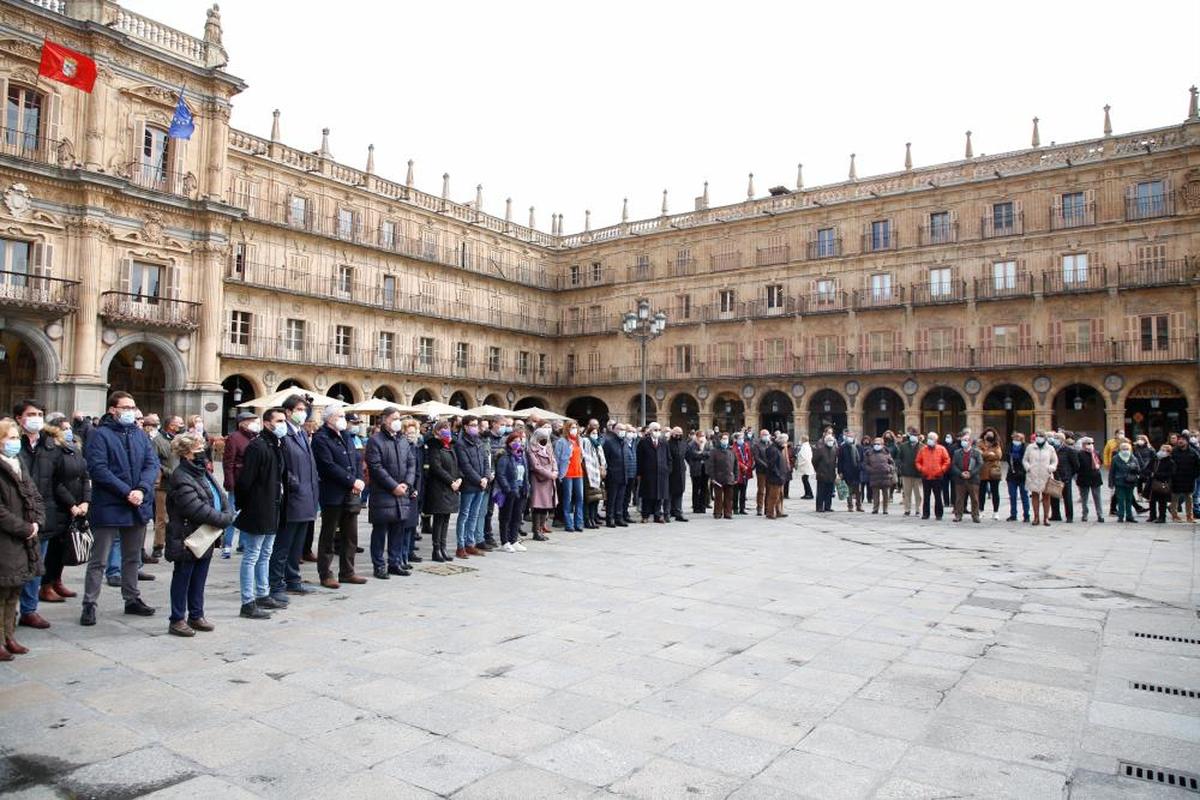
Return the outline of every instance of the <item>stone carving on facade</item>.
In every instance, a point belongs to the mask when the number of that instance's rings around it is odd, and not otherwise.
[[[214,3],[211,9],[206,10],[206,21],[204,31],[204,41],[209,44],[214,44],[218,46],[223,46],[222,39],[222,29],[219,5]]]
[[[269,392],[270,391],[270,387],[276,385],[278,378],[277,374],[272,370],[268,370],[263,373],[263,380]]]
[[[147,213],[143,222],[142,239],[147,242],[153,244],[161,244],[164,238],[163,225],[163,219],[161,214],[152,211]]]
[[[40,62],[41,54],[38,46],[30,42],[14,39],[5,39],[0,41],[0,51],[12,56],[36,63]]]
[[[4,192],[0,198],[11,216],[22,219],[28,215],[32,207],[32,203],[28,187],[22,183],[12,183]]]
[[[56,162],[59,167],[69,169],[77,166],[73,145],[70,139],[64,137],[59,143],[56,148],[55,154]]]
[[[190,171],[182,178],[182,189],[185,196],[189,198],[195,198],[198,188],[198,178]]]
[[[178,101],[178,90],[154,85],[140,85],[135,87],[120,89],[122,94],[129,95],[153,103],[174,109]]]
[[[1179,191],[1182,200],[1185,206],[1189,210],[1195,210],[1200,209],[1200,168],[1192,168],[1186,175],[1184,186]]]

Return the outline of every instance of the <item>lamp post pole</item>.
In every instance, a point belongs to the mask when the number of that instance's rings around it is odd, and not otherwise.
[[[649,299],[641,299],[635,311],[626,312],[620,330],[626,336],[639,342],[641,357],[641,427],[645,427],[647,419],[647,344],[664,332],[667,322],[666,314],[661,310],[651,316]]]

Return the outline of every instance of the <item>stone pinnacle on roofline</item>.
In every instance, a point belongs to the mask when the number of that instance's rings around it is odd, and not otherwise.
[[[449,200],[450,186],[450,177],[448,172],[443,174],[443,179],[442,200]]]
[[[276,108],[273,112],[273,119],[270,140],[273,142],[278,142],[280,138],[280,110]]]
[[[663,192],[663,196],[661,210],[662,215],[664,216],[668,215],[668,190],[664,188]]]
[[[969,159],[973,158],[972,133],[969,129],[966,133],[966,143],[965,147],[964,158]]]
[[[911,142],[907,142],[905,146],[906,150],[904,162],[904,167],[906,171],[911,171],[912,167]]]
[[[366,168],[366,173],[370,175],[374,174],[375,170],[375,147],[373,144],[369,144],[368,149],[368,154]]]
[[[747,200],[753,200],[755,195],[754,188],[754,172],[749,173],[747,192]]]
[[[412,188],[414,184],[414,160],[409,159],[407,163],[406,184],[407,188]]]
[[[856,153],[850,153],[850,165],[848,177],[851,181],[857,180],[856,165]]]
[[[1031,146],[1035,148],[1040,147],[1039,118],[1035,116],[1032,121],[1033,123],[1033,129],[1031,142]]]
[[[623,202],[621,216],[621,223],[628,223],[628,199],[623,197]]]
[[[332,157],[329,146],[329,138],[330,128],[322,128],[322,139],[319,153],[319,157],[328,159]]]
[[[797,167],[796,188],[798,190],[802,190],[803,186],[802,163],[798,163]]]
[[[1189,88],[1190,95],[1188,117],[1189,120],[1200,120],[1200,90],[1194,85]]]
[[[1104,112],[1104,117],[1103,134],[1107,137],[1112,135],[1112,125],[1110,115],[1110,105],[1106,104],[1103,108]]]

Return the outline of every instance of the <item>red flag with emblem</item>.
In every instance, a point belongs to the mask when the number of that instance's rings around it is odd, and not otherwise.
[[[87,93],[92,93],[97,73],[96,64],[90,57],[49,40],[44,39],[39,70],[39,75],[73,86]]]

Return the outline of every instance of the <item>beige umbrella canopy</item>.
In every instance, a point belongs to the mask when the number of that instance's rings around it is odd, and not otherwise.
[[[298,394],[310,397],[312,406],[318,408],[342,403],[339,400],[319,393],[306,390],[299,387],[289,387],[260,398],[253,398],[238,404],[238,408],[258,408],[267,409],[279,406],[290,396]]]
[[[464,409],[437,401],[430,400],[424,403],[418,404],[410,408],[411,413],[429,417],[440,417],[459,416],[465,414]]]
[[[394,408],[405,414],[413,413],[413,407],[405,405],[392,401],[377,398],[373,398],[361,402],[345,406],[343,410],[348,413],[353,413],[378,414],[389,408]]]
[[[463,416],[470,415],[476,416],[482,418],[505,417],[513,417],[516,412],[490,405],[481,405],[461,412]]]
[[[573,418],[551,411],[534,406],[516,411],[510,412],[509,415],[518,418],[526,419],[536,417],[543,420],[552,421],[567,421]]]

